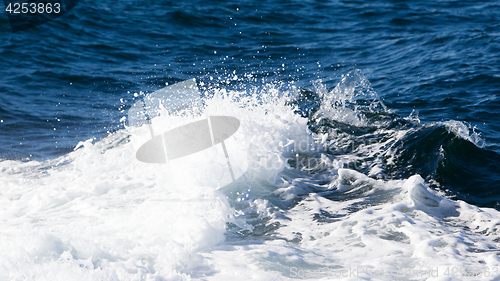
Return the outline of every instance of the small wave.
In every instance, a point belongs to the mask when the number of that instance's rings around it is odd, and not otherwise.
[[[369,125],[366,119],[366,113],[381,112],[386,112],[387,108],[380,99],[368,80],[364,76],[360,69],[356,69],[344,75],[341,80],[331,91],[327,91],[324,85],[319,81],[315,82],[316,89],[322,98],[321,106],[317,112],[315,118],[323,117],[343,123],[360,127]]]
[[[467,123],[462,121],[451,120],[449,121],[442,122],[446,127],[450,133],[452,133],[476,145],[477,147],[481,148],[485,147],[485,141],[481,137],[479,132],[476,132],[476,128],[474,127],[471,128],[471,125]]]

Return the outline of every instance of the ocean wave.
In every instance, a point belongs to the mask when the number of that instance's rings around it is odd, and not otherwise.
[[[356,70],[347,75],[330,91],[317,82],[316,91],[279,88],[269,84],[254,95],[242,90],[211,89],[203,103],[203,115],[231,115],[240,121],[241,127],[227,142],[232,162],[249,161],[247,173],[231,184],[222,187],[216,182],[227,173],[227,162],[217,160],[221,148],[213,147],[192,156],[157,165],[139,162],[135,158],[136,150],[150,138],[148,125],[128,126],[100,140],[90,139],[79,143],[73,151],[59,158],[42,161],[0,161],[0,201],[2,205],[0,238],[0,276],[5,279],[25,278],[59,280],[76,275],[82,280],[115,280],[154,279],[175,280],[237,278],[241,280],[333,277],[355,267],[358,278],[375,279],[374,274],[406,274],[406,269],[421,269],[420,274],[443,274],[449,268],[495,268],[500,262],[497,254],[499,214],[497,210],[475,206],[461,200],[491,207],[499,198],[494,191],[478,185],[476,169],[497,167],[498,155],[482,148],[479,136],[461,121],[422,123],[416,114],[402,119],[385,107],[360,71]],[[158,133],[202,118],[197,111],[191,114],[162,110],[150,123]],[[463,186],[450,175],[460,176]]]

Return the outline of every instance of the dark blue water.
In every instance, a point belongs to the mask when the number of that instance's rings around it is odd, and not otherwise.
[[[400,145],[399,161],[395,167],[386,167],[389,177],[402,178],[412,173],[419,173],[442,184],[453,195],[479,205],[496,206],[500,199],[500,153],[500,1],[490,1],[213,1],[107,1],[83,0],[67,15],[35,28],[12,34],[5,11],[0,17],[0,159],[44,159],[57,157],[72,151],[78,142],[91,138],[101,138],[124,126],[119,120],[134,101],[134,93],[153,91],[171,83],[192,78],[214,87],[229,75],[252,74],[259,79],[254,81],[294,83],[301,88],[312,88],[311,83],[319,78],[329,87],[333,87],[342,75],[353,69],[361,69],[396,119],[407,116],[416,108],[423,125],[437,121],[454,120],[467,122],[480,133],[486,145],[481,148],[467,141],[455,138],[441,126],[426,127]],[[436,157],[441,147],[447,152],[443,158]]]

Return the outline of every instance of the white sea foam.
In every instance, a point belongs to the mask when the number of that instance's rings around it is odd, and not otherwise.
[[[326,141],[325,136],[317,136],[308,129],[307,120],[294,113],[276,93],[261,93],[259,99],[242,93],[219,90],[205,105],[205,115],[232,115],[240,120],[242,126],[228,143],[231,160],[238,164],[248,160],[248,172],[234,184],[222,187],[216,183],[228,173],[220,148],[215,147],[189,158],[158,165],[142,163],[134,159],[137,148],[150,138],[148,126],[124,129],[99,141],[89,140],[81,142],[75,151],[58,159],[41,162],[0,161],[0,280],[283,280],[296,279],[393,280],[462,280],[461,274],[476,274],[475,279],[494,280],[500,268],[498,250],[500,215],[496,210],[478,207],[444,198],[430,189],[418,174],[404,180],[377,180],[343,166],[341,159],[321,156],[324,170],[311,177],[305,169],[295,169],[287,162],[290,158],[316,156]],[[165,114],[152,120],[154,129],[159,133],[203,117],[175,116]],[[371,176],[375,175],[380,166],[373,166]],[[238,237],[229,239],[235,232],[242,234]],[[361,149],[376,149],[374,144]],[[379,149],[392,143],[378,144]]]
[[[388,202],[375,202],[368,200],[373,205],[356,212],[349,211],[352,206],[364,199],[358,197],[351,200],[331,201],[312,192],[293,209],[283,212],[283,217],[274,219],[283,225],[276,233],[291,242],[280,240],[265,241],[257,243],[239,243],[204,254],[212,259],[221,272],[238,271],[231,276],[240,280],[251,280],[238,278],[238,272],[245,272],[252,277],[258,279],[268,271],[281,272],[283,278],[359,280],[461,280],[468,278],[495,280],[500,262],[497,243],[500,234],[496,229],[500,223],[499,213],[491,209],[481,209],[460,201],[453,201],[438,196],[425,186],[422,178],[417,175],[403,181],[376,181],[354,171],[340,169],[338,173],[339,192],[351,192],[364,182],[373,188],[372,193],[379,191],[393,194]],[[318,220],[315,216],[327,211],[332,218],[326,222]],[[240,267],[224,264],[228,254],[232,262]],[[345,184],[352,181],[353,186],[347,189]],[[281,280],[270,273],[270,278]],[[212,280],[219,280],[215,276]]]

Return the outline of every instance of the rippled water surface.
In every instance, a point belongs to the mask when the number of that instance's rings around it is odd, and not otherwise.
[[[0,14],[0,174],[0,265],[6,280],[60,280],[77,275],[84,280],[273,280],[292,278],[316,279],[354,267],[366,268],[365,278],[377,280],[367,269],[400,272],[409,268],[438,269],[440,276],[462,281],[463,275],[443,275],[447,268],[483,272],[475,277],[493,281],[496,276],[483,274],[485,269],[500,271],[499,241],[500,205],[500,2],[496,1],[111,1],[81,0],[71,12],[53,21],[25,31],[12,33],[6,13]],[[214,190],[200,172],[195,180],[184,170],[195,162],[167,166],[150,166],[137,162],[133,154],[145,139],[137,137],[148,130],[128,127],[128,108],[152,91],[195,77],[207,114],[230,115],[242,121],[237,141],[247,155],[233,154],[234,161],[248,159],[251,169],[235,184]],[[152,124],[178,124],[179,119],[161,115]],[[426,276],[390,276],[394,280],[422,279]],[[175,203],[191,198],[207,198],[197,203]],[[319,270],[330,272],[320,276],[310,273]],[[214,165],[208,174],[219,172]],[[307,150],[296,148],[305,142]]]

